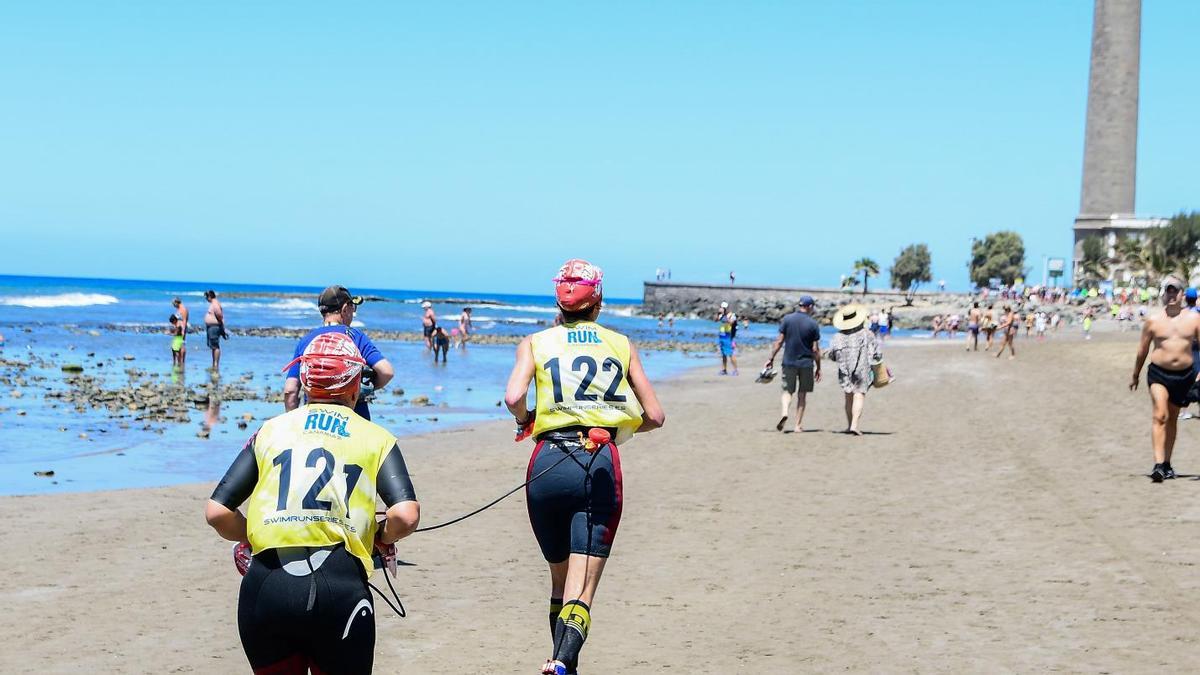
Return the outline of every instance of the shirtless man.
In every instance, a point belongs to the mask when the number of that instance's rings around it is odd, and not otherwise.
[[[968,312],[968,323],[967,327],[968,339],[968,344],[967,351],[971,351],[973,346],[973,351],[978,351],[979,335],[981,324],[982,313],[980,309],[980,303],[976,300]]]
[[[188,320],[189,313],[188,310],[179,297],[175,297],[171,303],[175,309],[175,315],[178,319],[177,323],[181,328],[183,340],[179,350],[179,367],[184,368],[186,357],[186,340],[189,329]]]
[[[935,315],[932,319],[932,338],[936,339],[942,331],[942,327],[943,323],[941,315]]]
[[[217,299],[217,294],[212,290],[207,290],[204,296],[209,302],[208,308],[204,318],[207,346],[212,350],[212,368],[214,372],[219,370],[220,357],[221,353],[220,342],[222,338],[228,339],[223,320],[223,310],[221,304]]]
[[[432,307],[432,303],[425,300],[422,304],[424,311],[422,318],[423,335],[427,350],[433,350],[433,335],[436,322],[436,315]]]
[[[1188,393],[1196,379],[1196,365],[1193,360],[1192,343],[1200,338],[1200,314],[1184,310],[1181,300],[1184,283],[1174,276],[1168,276],[1162,283],[1163,311],[1155,313],[1145,320],[1134,370],[1129,386],[1131,391],[1137,389],[1142,368],[1148,355],[1151,362],[1147,372],[1147,381],[1152,403],[1152,418],[1151,435],[1155,463],[1149,478],[1156,483],[1176,477],[1171,461],[1179,412],[1188,402]]]

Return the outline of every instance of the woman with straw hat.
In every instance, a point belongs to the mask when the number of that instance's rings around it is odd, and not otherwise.
[[[866,393],[872,382],[872,366],[882,362],[878,340],[872,332],[864,329],[868,311],[864,305],[850,304],[839,309],[833,316],[833,325],[839,332],[831,341],[830,357],[837,362],[838,381],[845,395],[845,410],[848,424],[847,433],[860,436],[859,422],[864,406]]]

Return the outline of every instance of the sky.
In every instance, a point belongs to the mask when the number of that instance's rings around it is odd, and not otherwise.
[[[1040,279],[1043,256],[1070,257],[1072,220],[1078,211],[1092,14],[1091,0],[683,2],[322,3],[314,2],[49,2],[0,4],[0,237],[12,247],[0,273],[475,291],[545,294],[561,260],[584,256],[605,268],[608,293],[636,298],[657,268],[670,268],[675,281],[721,282],[735,269],[739,284],[834,286],[860,256],[874,257],[885,269],[910,242],[931,246],[934,279],[965,289],[971,239],[1005,228],[1024,236],[1031,278]],[[1137,211],[1158,217],[1200,207],[1197,168],[1200,52],[1193,47],[1200,6],[1193,0],[1144,2]]]

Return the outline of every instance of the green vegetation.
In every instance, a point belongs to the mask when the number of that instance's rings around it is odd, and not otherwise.
[[[862,276],[863,292],[864,297],[868,291],[868,278],[871,276],[877,276],[880,272],[880,265],[872,259],[864,257],[854,263],[854,271],[856,275],[861,272]]]
[[[891,286],[896,289],[904,291],[914,291],[919,284],[932,281],[931,266],[931,257],[928,246],[924,244],[913,244],[904,248],[895,259],[893,265],[890,269]]]
[[[971,281],[978,286],[987,286],[991,278],[999,278],[1004,285],[1012,285],[1017,278],[1024,278],[1024,262],[1025,252],[1022,238],[1017,233],[1010,231],[1002,231],[988,234],[983,240],[973,239],[969,268]]]

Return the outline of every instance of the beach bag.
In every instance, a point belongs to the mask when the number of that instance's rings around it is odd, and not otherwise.
[[[892,378],[890,371],[884,363],[880,362],[872,366],[872,371],[873,377],[872,382],[872,386],[876,388],[881,388],[886,386],[891,382]]]

